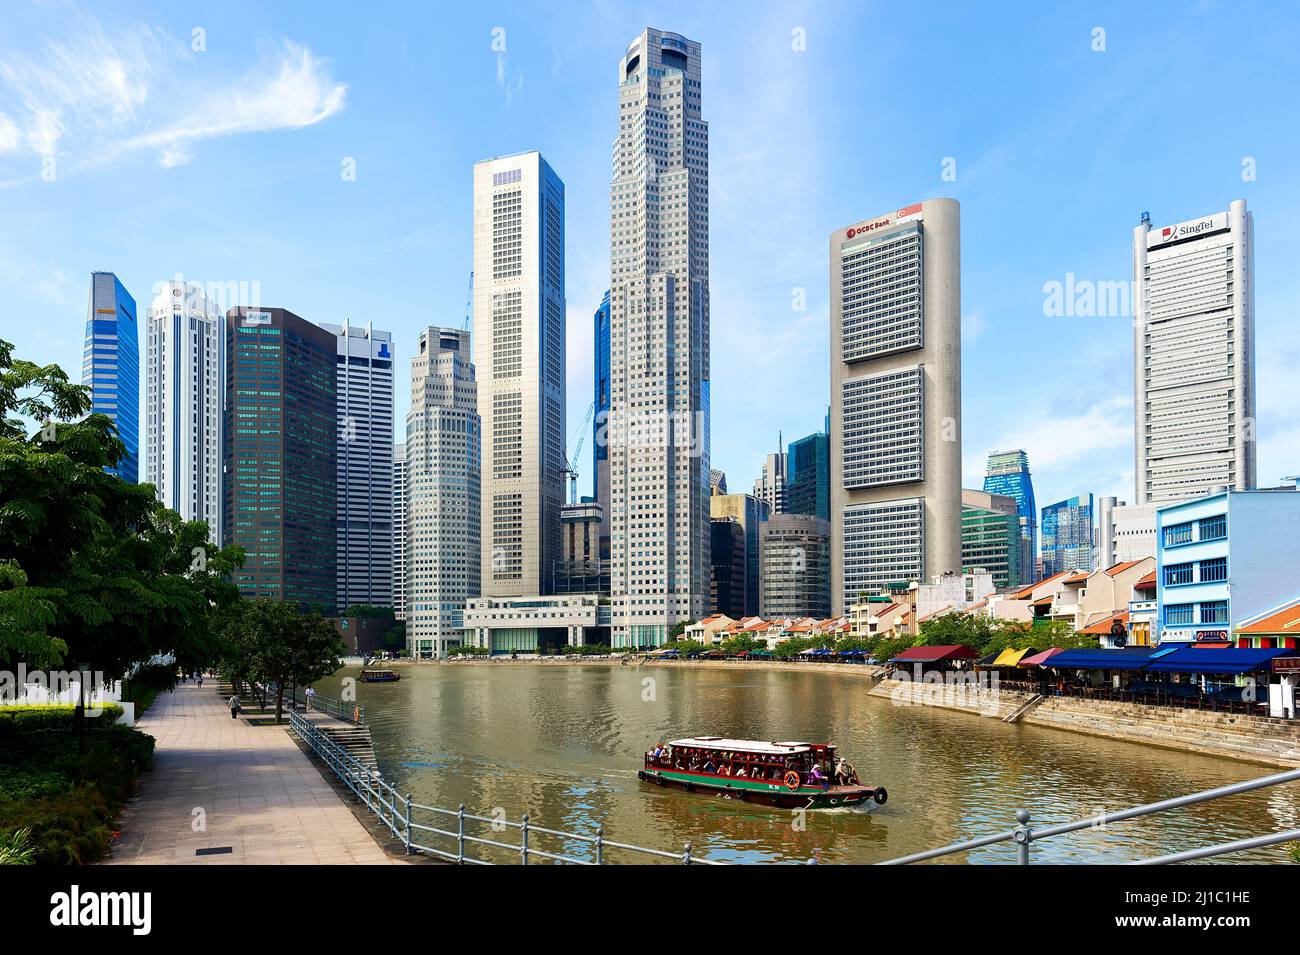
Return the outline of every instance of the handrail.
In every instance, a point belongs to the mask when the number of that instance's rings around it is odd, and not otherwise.
[[[425,854],[460,864],[492,865],[492,861],[470,855],[466,847],[484,846],[514,854],[519,864],[527,865],[532,858],[577,865],[606,865],[605,850],[610,849],[678,861],[684,864],[722,865],[727,863],[695,855],[690,842],[686,843],[682,852],[670,852],[604,839],[603,827],[597,827],[594,835],[569,832],[533,825],[525,813],[519,821],[468,814],[463,804],[455,810],[415,803],[409,793],[402,796],[380,773],[365,766],[350,753],[295,710],[290,710],[290,726],[299,737],[404,846],[408,854]],[[530,844],[530,836],[575,841],[592,847],[593,858],[582,858]],[[521,833],[517,844],[467,832],[467,824],[490,824],[494,833],[504,830],[515,830]],[[455,830],[441,828],[426,821],[417,821],[420,812],[437,818],[451,816],[458,820]],[[455,851],[420,842],[424,833],[455,841]]]
[[[1029,864],[1029,849],[1033,842],[1143,816],[1219,799],[1271,786],[1300,781],[1300,768],[1186,795],[1038,829],[1029,827],[1031,817],[1028,811],[1021,809],[1016,812],[1017,826],[1010,830],[884,861],[880,865],[904,865],[968,851],[1006,841],[1017,842],[1019,864]],[[1300,829],[1209,846],[1150,859],[1136,861],[1128,864],[1171,864],[1276,844],[1300,838]]]

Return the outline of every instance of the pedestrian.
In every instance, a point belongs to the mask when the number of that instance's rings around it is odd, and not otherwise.
[[[240,699],[237,693],[229,697],[228,705],[232,719],[236,719],[241,708]]]
[[[312,708],[313,700],[315,693],[314,687],[308,686],[305,691],[306,703],[306,708],[309,712]]]
[[[199,671],[196,678],[198,687],[202,688],[203,684],[204,676],[202,672],[203,671]]]

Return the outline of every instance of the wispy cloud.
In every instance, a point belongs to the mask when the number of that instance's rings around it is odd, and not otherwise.
[[[513,80],[509,76],[509,67],[506,54],[503,50],[497,54],[497,84],[502,89],[507,107],[511,105],[515,94],[523,88],[523,75],[521,70],[516,67]]]

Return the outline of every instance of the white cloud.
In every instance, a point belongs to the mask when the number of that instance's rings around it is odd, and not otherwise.
[[[23,136],[16,123],[4,113],[0,113],[0,155],[19,150]]]
[[[185,142],[177,142],[164,147],[159,158],[160,164],[166,168],[172,168],[188,164],[193,160],[193,153],[190,144]]]

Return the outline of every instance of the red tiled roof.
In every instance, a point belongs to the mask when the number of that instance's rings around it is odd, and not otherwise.
[[[1113,577],[1136,565],[1142,561],[1139,560],[1118,563],[1105,570],[1106,574]]]
[[[1067,579],[1062,582],[1067,584],[1086,581],[1090,573],[1080,571],[1067,578]]]
[[[1300,634],[1300,601],[1250,624],[1238,628],[1237,632],[1243,634]]]
[[[1033,590],[1049,582],[1067,575],[1069,571],[1062,571],[1012,593],[1009,596],[1010,599],[1022,600],[1031,595]]]
[[[1157,588],[1156,572],[1153,570],[1134,584],[1135,589],[1140,589],[1144,590]]]
[[[1118,618],[1126,627],[1129,622],[1129,611],[1119,611],[1079,630],[1078,634],[1093,635],[1108,635],[1113,622]]]
[[[1033,601],[1033,606],[1039,606],[1051,604],[1055,598],[1052,594]]]

